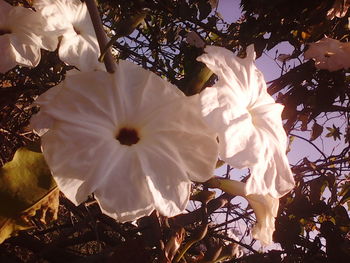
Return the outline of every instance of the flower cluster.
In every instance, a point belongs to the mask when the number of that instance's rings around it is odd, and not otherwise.
[[[210,184],[229,193],[242,195],[248,200],[256,213],[257,223],[253,230],[253,236],[265,243],[271,243],[279,199],[293,188],[294,182],[286,155],[287,138],[282,125],[281,114],[283,107],[268,94],[263,76],[254,64],[255,54],[253,46],[248,46],[246,59],[237,57],[230,51],[220,47],[210,46],[198,59],[217,75],[219,81],[195,96],[186,97],[179,89],[160,77],[130,62],[120,60],[114,73],[108,73],[102,69],[98,59],[99,50],[94,30],[85,3],[78,0],[34,0],[35,11],[19,7],[14,7],[0,0],[0,48],[7,56],[0,64],[1,72],[5,72],[16,65],[35,67],[40,59],[40,49],[53,50],[57,48],[60,60],[79,69],[68,74],[65,80],[39,97],[35,103],[41,107],[40,112],[32,118],[31,124],[35,132],[41,136],[43,154],[61,191],[75,204],[85,201],[90,194],[94,194],[103,212],[120,221],[130,221],[150,214],[154,209],[169,217],[174,216],[184,211],[188,203],[192,182],[204,182],[212,177],[218,157],[237,168],[250,168],[250,176],[246,183],[224,180]],[[200,40],[188,38],[197,45]]]

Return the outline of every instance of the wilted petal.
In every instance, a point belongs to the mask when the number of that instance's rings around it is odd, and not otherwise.
[[[258,240],[264,245],[272,244],[272,236],[275,229],[275,218],[277,215],[279,204],[279,198],[274,198],[269,195],[248,195],[244,198],[246,198],[252,207],[256,216],[257,222],[252,230],[252,237]]]

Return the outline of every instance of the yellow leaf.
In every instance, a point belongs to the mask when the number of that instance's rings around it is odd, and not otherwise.
[[[33,227],[32,218],[35,217],[43,223],[47,223],[57,218],[58,204],[58,190],[55,182],[46,163],[42,154],[31,151],[25,148],[19,148],[15,154],[13,160],[3,166],[0,170],[0,243],[10,236],[15,235],[17,231]]]

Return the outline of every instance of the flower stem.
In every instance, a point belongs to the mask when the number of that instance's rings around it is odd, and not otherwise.
[[[100,48],[100,53],[108,43],[107,37],[104,31],[102,23],[97,6],[95,0],[85,0],[86,5],[90,15],[92,22]],[[107,72],[112,73],[116,72],[115,71],[115,64],[111,53],[109,49],[105,54],[104,61],[103,59]]]

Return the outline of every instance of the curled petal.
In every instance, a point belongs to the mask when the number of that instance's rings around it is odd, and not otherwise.
[[[213,178],[208,182],[208,186],[218,188],[229,194],[234,195],[238,195],[246,198],[249,203],[253,209],[256,216],[257,222],[253,228],[252,233],[253,237],[259,240],[263,245],[267,245],[272,243],[272,236],[275,229],[275,218],[277,215],[279,204],[279,199],[273,197],[269,194],[265,195],[259,194],[246,194],[246,187],[245,183],[233,180],[225,179],[221,179]]]
[[[269,195],[248,195],[244,198],[246,198],[252,207],[256,216],[257,222],[252,230],[252,237],[258,240],[264,245],[272,244],[272,236],[275,229],[275,218],[277,215],[279,204],[279,198],[274,198]]]

